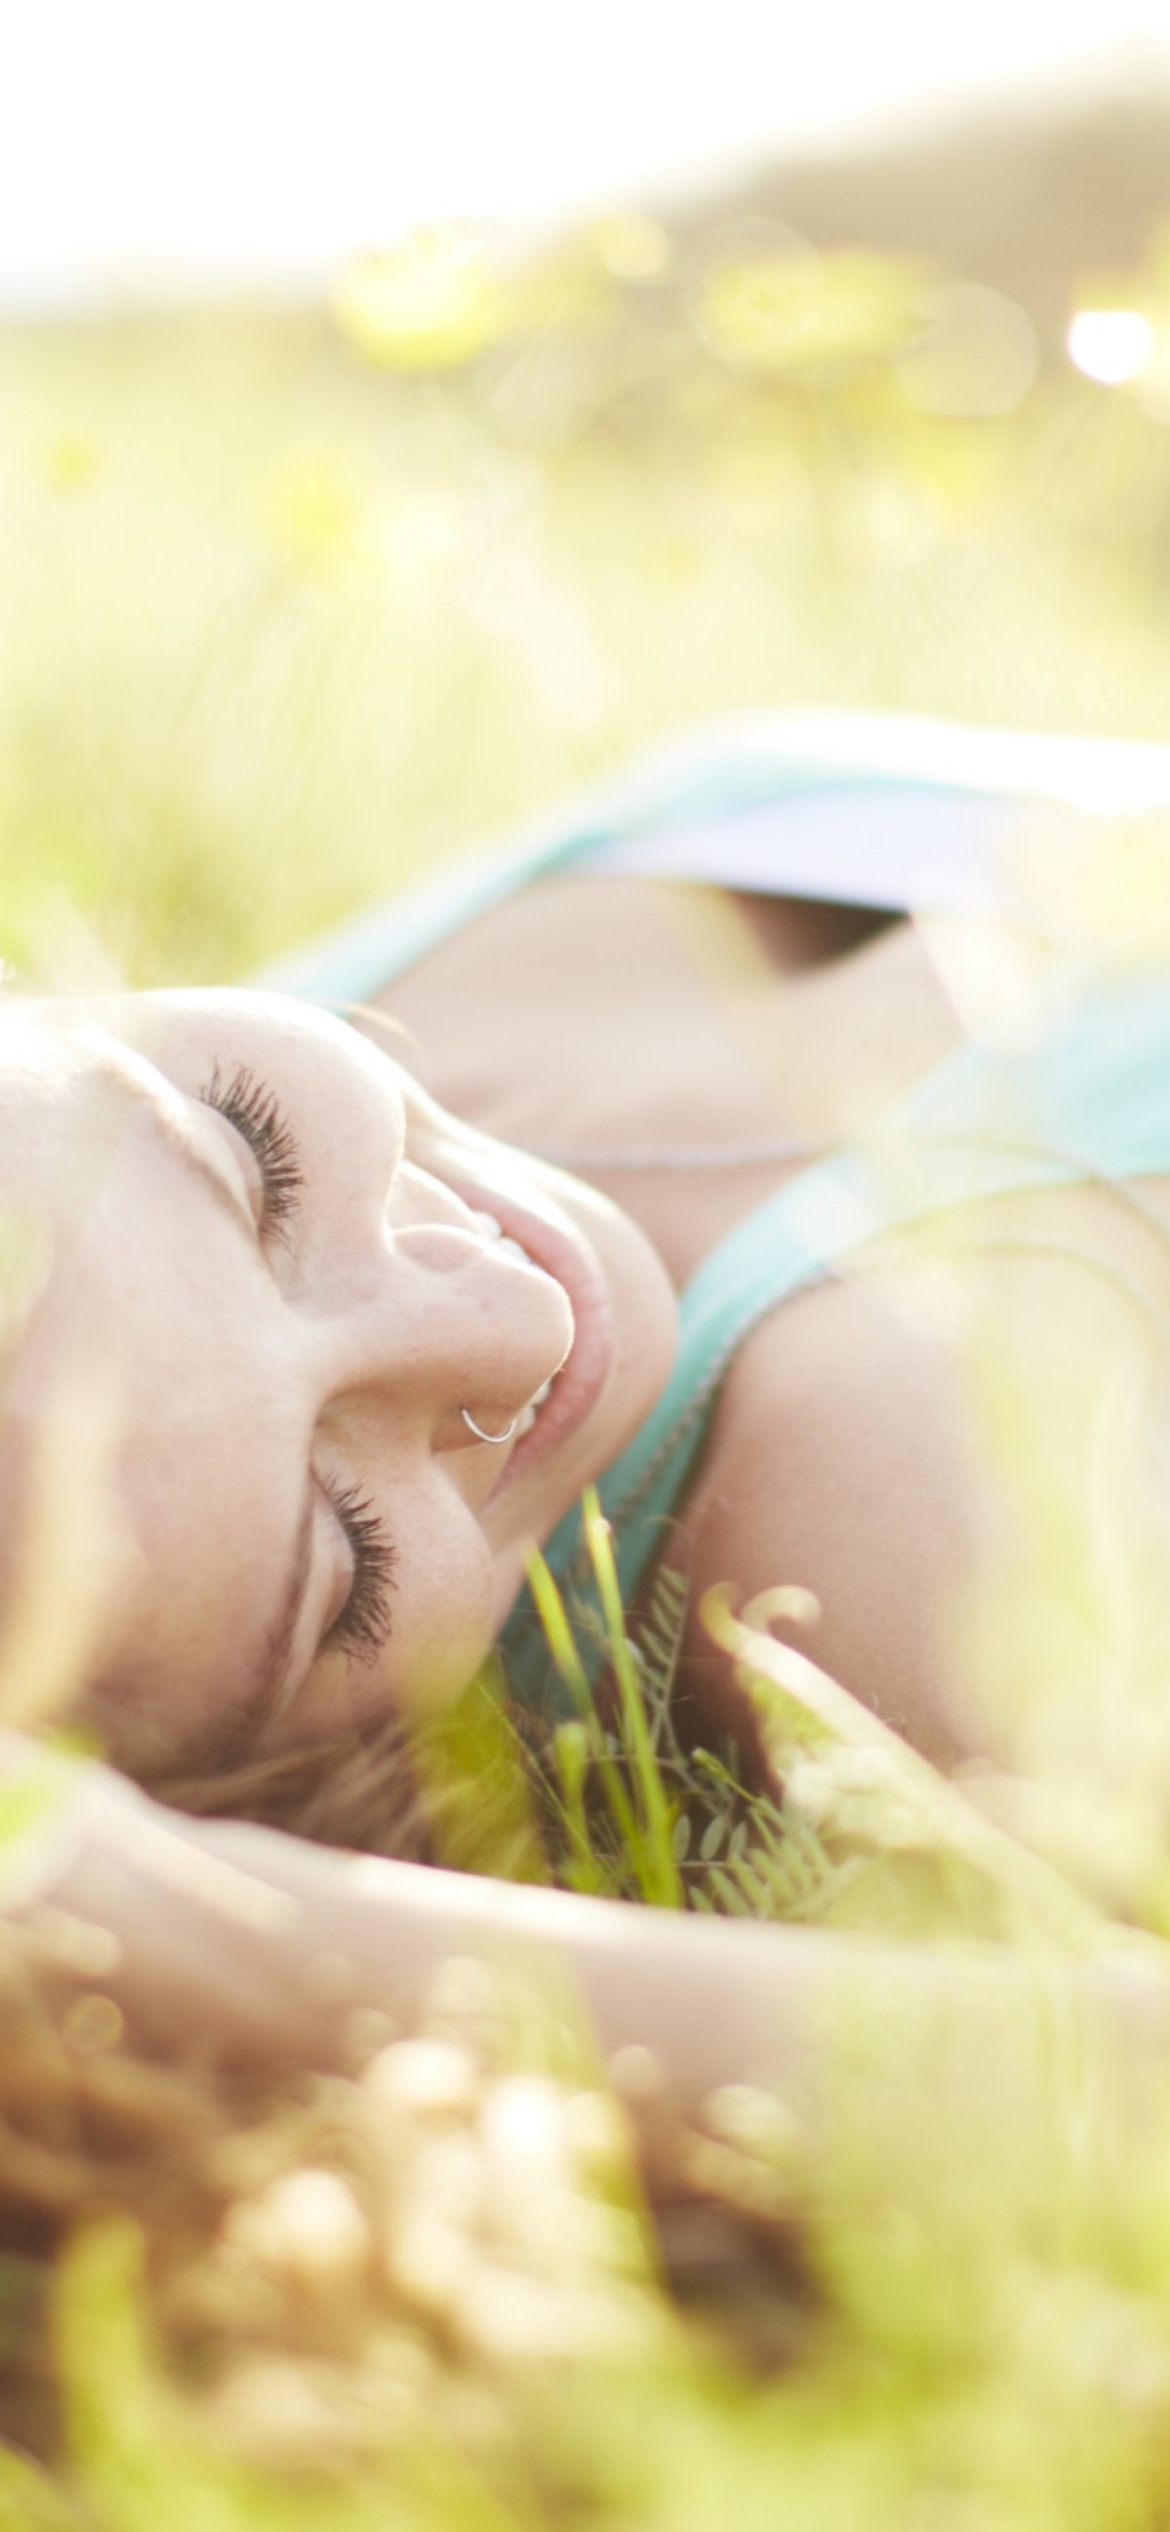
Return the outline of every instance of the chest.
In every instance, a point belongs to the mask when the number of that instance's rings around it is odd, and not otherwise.
[[[821,1149],[846,1136],[954,1042],[958,1024],[914,932],[847,908],[728,898],[718,889],[571,876],[543,884],[470,926],[387,990],[383,1007],[410,1035],[405,1057],[443,1104],[491,1133],[559,1160],[621,1203],[648,1233],[680,1288],[722,1235]]]
[[[692,1572],[692,1613],[684,1664],[703,1727],[725,1715],[729,1681],[706,1641],[697,1608],[708,1583],[729,1582],[740,1600],[781,1581],[813,1592],[822,1618],[799,1645],[938,1760],[1020,1752],[1016,1654],[1087,1575],[1144,1561],[1170,1571],[1149,1476],[1152,1334],[1170,1324],[1170,1240],[1103,1190],[1083,1187],[1014,1199],[970,1225],[965,1254],[912,1253],[797,1295],[748,1338],[723,1385],[696,1478],[680,1508],[673,1547]],[[837,910],[745,905],[705,889],[669,890],[621,880],[567,879],[533,890],[446,945],[388,992],[385,1007],[411,1034],[405,1055],[440,1100],[491,1132],[560,1157],[635,1214],[681,1286],[723,1234],[803,1165],[803,1153],[844,1139],[950,1050],[960,1029],[912,928],[875,928]],[[1087,1490],[1083,1471],[1101,1461],[1103,1418],[1119,1415],[1115,1482]],[[644,1159],[691,1150],[731,1165],[662,1169]],[[1070,1734],[1067,1698],[1059,1722],[1034,1716],[1026,1732]]]

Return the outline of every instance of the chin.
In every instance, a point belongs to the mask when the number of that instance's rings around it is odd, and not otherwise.
[[[673,1368],[678,1338],[678,1300],[661,1258],[643,1233],[627,1216],[621,1215],[621,1253],[611,1280],[614,1293],[614,1352],[611,1376],[599,1404],[600,1444],[595,1472],[599,1473],[628,1443],[659,1398]]]

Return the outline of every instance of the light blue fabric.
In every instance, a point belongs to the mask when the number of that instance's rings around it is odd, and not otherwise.
[[[814,712],[734,717],[656,752],[625,777],[581,796],[495,854],[467,861],[265,968],[255,982],[336,1007],[363,1002],[458,930],[538,878],[564,868],[628,871],[877,906],[983,908],[1002,896],[1001,843],[1021,811],[1052,803],[1077,817],[1123,817],[1170,809],[1170,748],[1151,744],[984,730],[896,715]],[[824,812],[835,802],[842,813],[828,832]],[[777,850],[783,870],[768,875]]]
[[[938,770],[924,771],[909,723],[905,763],[869,767],[833,746],[830,731],[799,723],[798,735],[779,719],[769,740],[766,725],[748,724],[743,738],[732,727],[704,749],[665,750],[622,781],[588,793],[496,854],[461,863],[384,905],[366,910],[320,940],[266,966],[254,982],[340,1009],[364,1002],[460,929],[542,877],[564,869],[608,871],[643,867],[662,878],[704,875],[731,886],[752,885],[759,849],[735,871],[735,836],[750,833],[754,817],[834,795],[853,805],[918,811],[924,797],[961,808],[977,804],[990,812],[987,834],[966,839],[972,898],[986,900],[981,844],[993,842],[997,816],[1019,798],[997,781],[960,780],[927,748]],[[869,876],[851,857],[847,885],[835,885],[830,853],[821,844],[815,867],[795,868],[785,876],[782,891],[882,906],[923,902],[919,889],[890,895],[889,849],[876,856]],[[712,861],[708,839],[718,825],[717,864]],[[951,882],[942,893],[949,903],[956,892]]]
[[[627,1601],[664,1536],[698,1452],[721,1377],[748,1333],[785,1300],[814,1284],[880,1231],[909,1226],[955,1206],[1031,1188],[1170,1172],[1170,978],[1162,976],[1058,1005],[1038,1041],[1017,1054],[972,1041],[937,1068],[889,1112],[864,1149],[850,1148],[803,1172],[734,1228],[705,1259],[681,1298],[678,1360],[665,1394],[599,1488],[614,1529],[619,1578]],[[324,948],[260,980],[331,1003],[361,1002],[474,917],[555,868],[622,868],[621,839],[632,841],[626,866],[646,860],[646,840],[684,836],[687,876],[703,866],[696,838],[717,828],[720,847],[705,876],[728,879],[736,817],[755,820],[770,805],[780,819],[804,800],[840,795],[846,850],[815,868],[815,893],[885,906],[922,905],[920,815],[912,869],[900,875],[887,856],[860,880],[854,822],[897,801],[933,799],[942,831],[960,804],[986,803],[999,817],[1022,797],[978,779],[978,735],[957,732],[965,779],[953,779],[945,746],[926,724],[930,744],[869,772],[828,745],[818,755],[778,726],[774,740],[739,752],[726,743],[667,762],[593,800],[497,861],[474,867],[350,927]],[[1091,807],[1170,802],[1170,751],[1073,742],[1054,759],[1055,741],[1015,742],[1011,765],[1027,792],[1077,805],[1079,766]],[[530,1610],[521,1605],[504,1636],[517,1693],[542,1704],[550,1697],[548,1666]],[[944,901],[985,906],[991,878],[987,850],[996,834],[966,820],[962,863],[950,865]],[[570,1513],[545,1551],[563,1582],[579,1567],[579,1517]],[[776,851],[776,891],[811,894],[806,859]]]
[[[622,1590],[631,1595],[689,1475],[719,1378],[750,1330],[785,1299],[808,1287],[881,1232],[907,1228],[956,1207],[1035,1188],[1132,1178],[1170,1170],[1170,977],[1084,998],[1052,1023],[1038,1043],[1014,1055],[971,1041],[887,1113],[865,1149],[850,1148],[805,1171],[733,1228],[695,1273],[681,1301],[679,1354],[667,1389],[635,1438],[601,1480],[601,1500],[614,1526]],[[577,1548],[572,1520],[552,1541],[550,1563],[565,1571]]]

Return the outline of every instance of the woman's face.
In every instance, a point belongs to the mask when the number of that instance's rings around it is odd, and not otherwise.
[[[581,1184],[459,1124],[427,1098],[399,1065],[334,1019],[276,996],[207,993],[147,996],[78,1016],[33,1174],[55,1226],[55,1264],[8,1389],[6,1457],[18,1466],[65,1366],[94,1360],[115,1386],[117,1489],[129,1542],[100,1671],[99,1705],[115,1755],[156,1763],[277,1750],[449,1693],[469,1678],[519,1589],[526,1555],[634,1431],[666,1377],[673,1343],[674,1303],[662,1268],[633,1223]],[[510,1443],[478,1440],[462,1410],[489,1436],[520,1420]]]

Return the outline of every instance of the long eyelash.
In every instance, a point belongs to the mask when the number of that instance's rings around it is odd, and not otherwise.
[[[390,1596],[397,1555],[368,1499],[355,1488],[330,1490],[330,1500],[350,1544],[353,1561],[353,1580],[347,1603],[329,1631],[328,1643],[350,1649],[361,1662],[373,1662],[383,1649],[391,1630]]]
[[[252,1149],[262,1176],[265,1231],[280,1231],[296,1213],[305,1180],[295,1136],[275,1096],[246,1065],[239,1066],[225,1084],[217,1063],[199,1096],[232,1124]]]

